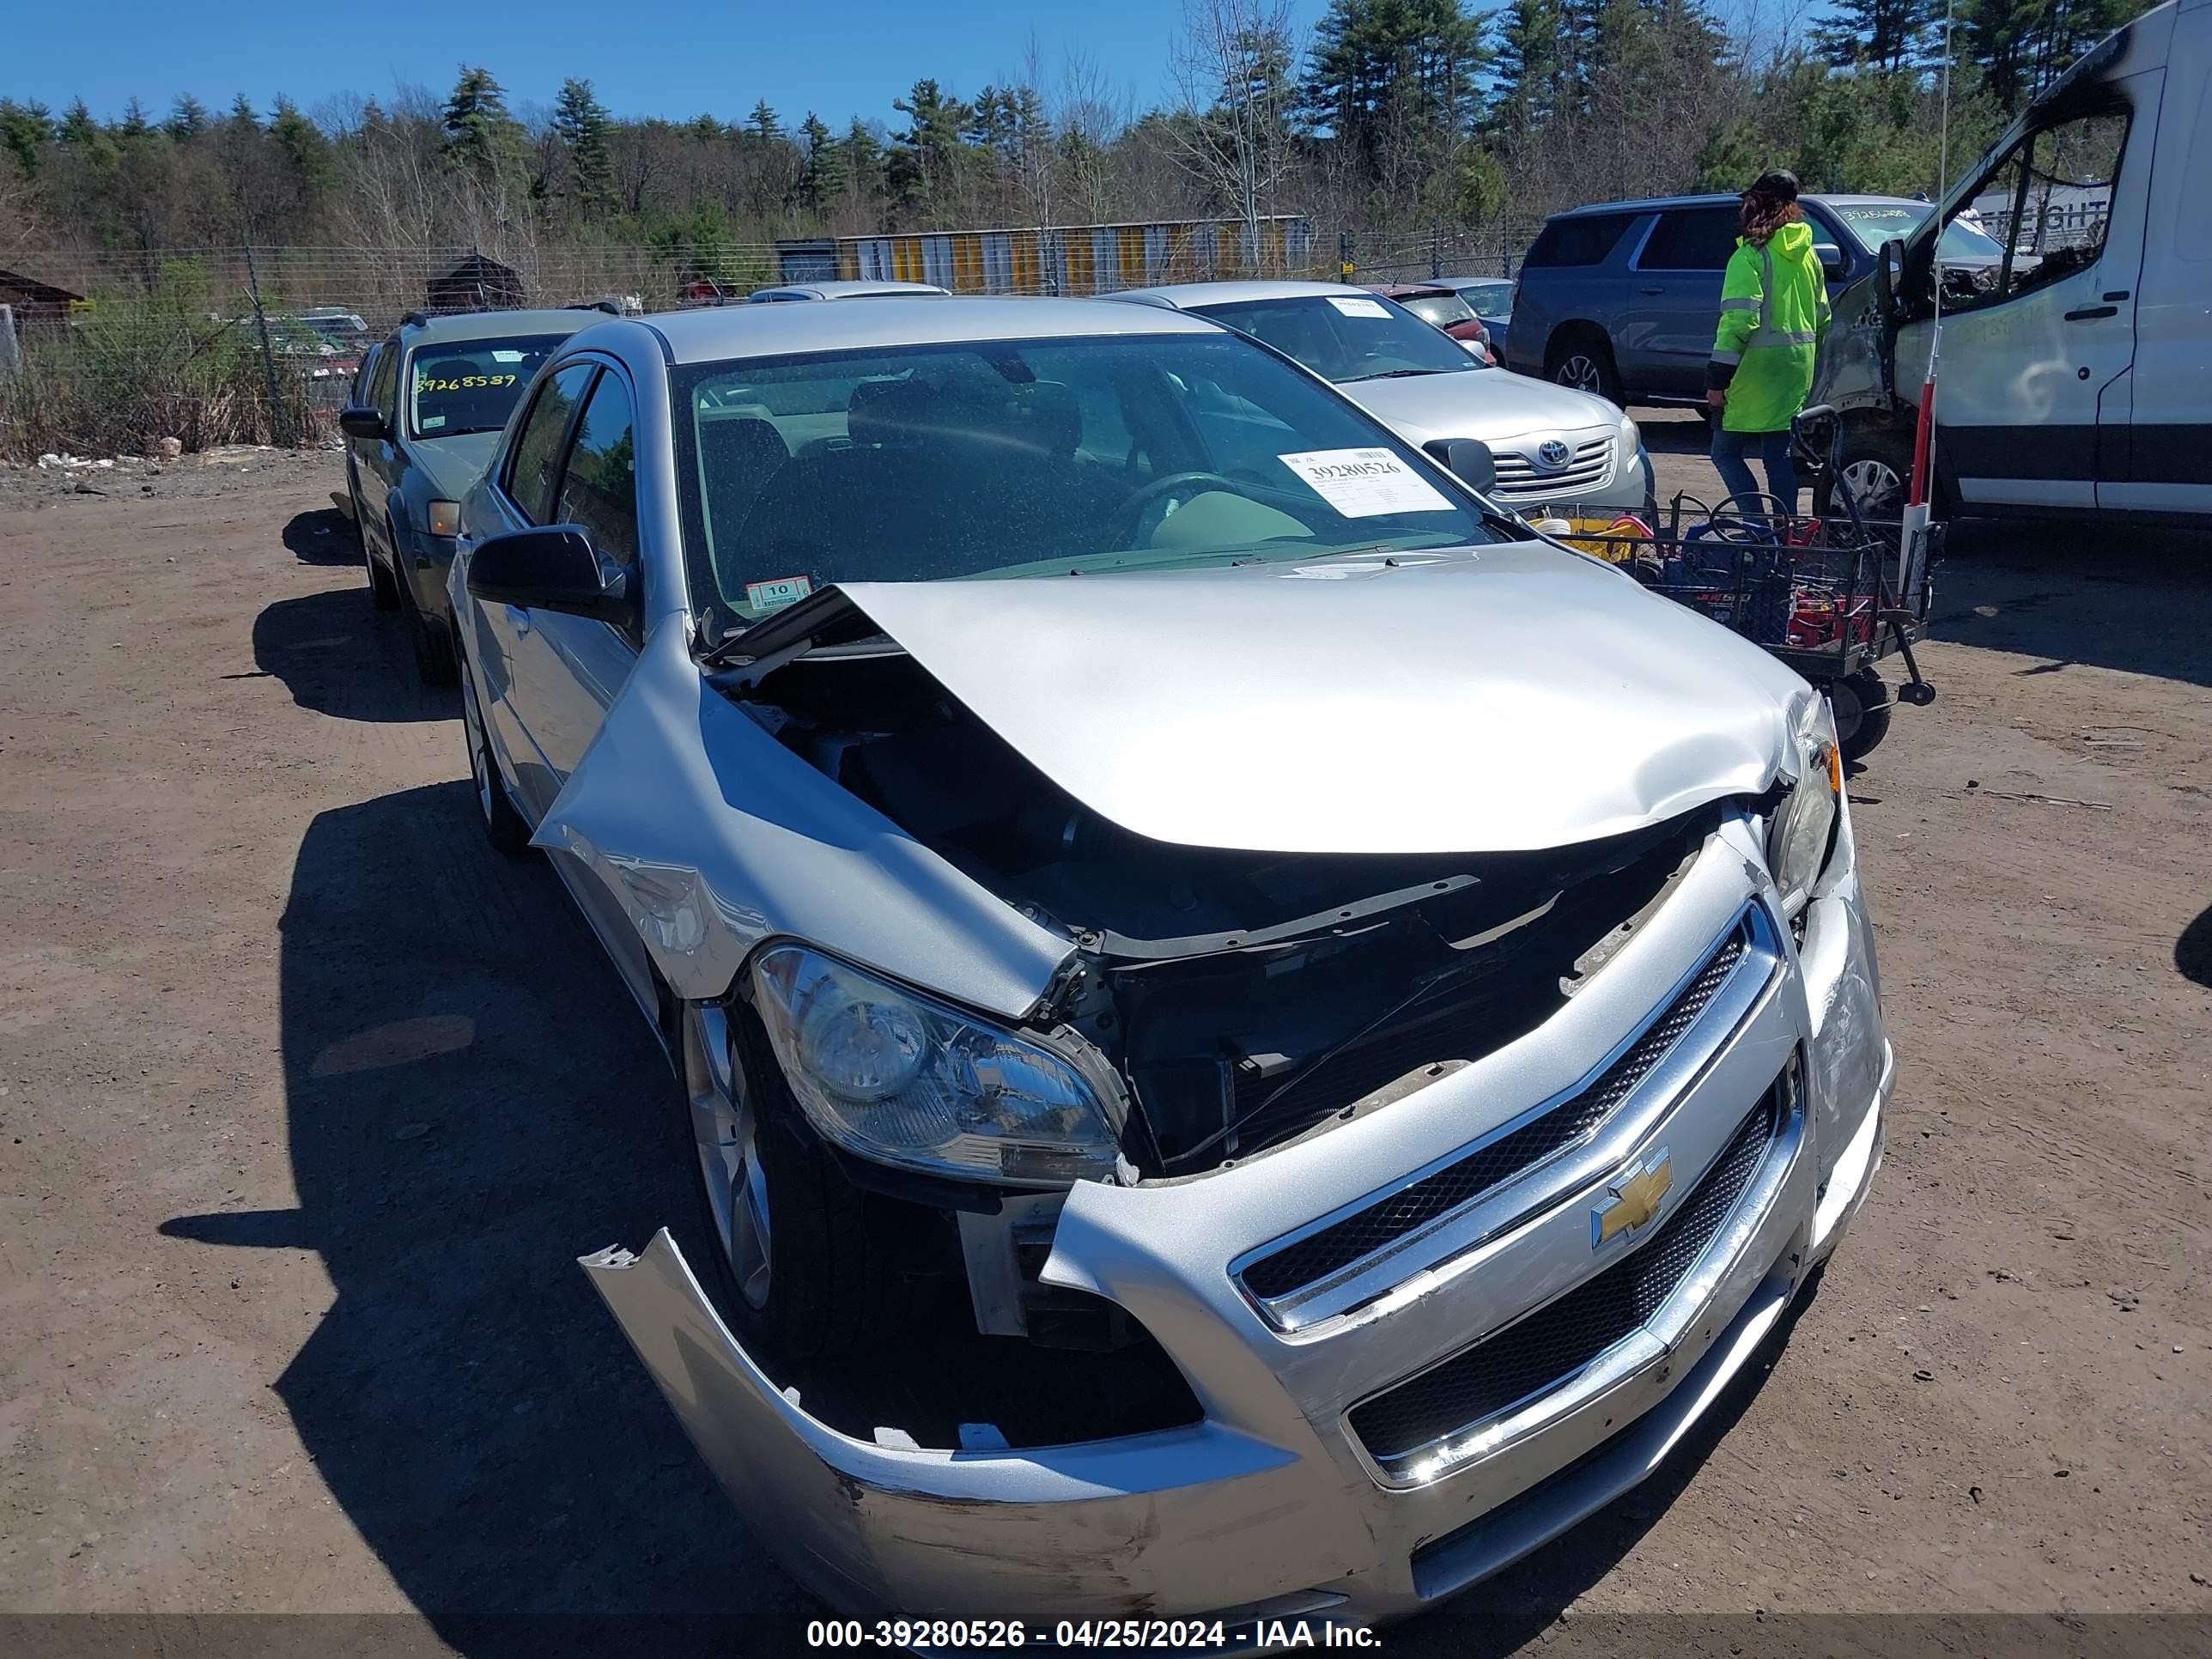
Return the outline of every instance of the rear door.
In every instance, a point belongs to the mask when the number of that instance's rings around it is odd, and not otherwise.
[[[1670,209],[1660,214],[1631,263],[1629,289],[1616,335],[1624,382],[1650,392],[1686,397],[1701,395],[1715,332],[1723,275],[1737,240],[1739,213],[1733,204]]]
[[[385,437],[374,442],[351,440],[364,540],[381,550],[397,571],[398,557],[386,529],[387,501],[397,473],[398,451],[396,442],[400,402],[397,390],[402,352],[396,336],[381,348],[367,392],[368,401],[380,411],[386,427]]]

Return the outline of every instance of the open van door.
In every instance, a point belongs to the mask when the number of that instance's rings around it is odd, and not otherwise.
[[[1965,513],[2095,508],[2101,486],[2126,465],[2134,388],[2136,306],[2168,45],[2177,7],[2169,3],[2106,38],[2039,99],[1904,244],[1904,261],[1887,325],[1848,326],[1830,346],[1815,395],[1849,410],[1893,411],[1905,440],[1929,356],[1937,281],[1942,282],[1943,336],[1935,453],[1939,485]],[[1837,303],[1838,321],[1879,313],[1849,294]]]

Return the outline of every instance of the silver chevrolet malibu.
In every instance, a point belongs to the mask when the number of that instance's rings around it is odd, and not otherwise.
[[[1837,1243],[1878,1164],[1892,1065],[1834,737],[1822,699],[1765,655],[1604,563],[1537,540],[1482,496],[1488,457],[1461,445],[1440,465],[1313,376],[1229,329],[1173,310],[1098,302],[885,298],[866,306],[744,307],[602,324],[570,339],[539,373],[466,510],[452,580],[471,768],[492,841],[549,856],[671,1056],[672,1153],[697,1170],[697,1217],[583,1267],[758,1540],[816,1592],[852,1611],[1050,1620],[1133,1614],[1371,1623],[1413,1613],[1491,1575],[1648,1475],[1748,1360]]]

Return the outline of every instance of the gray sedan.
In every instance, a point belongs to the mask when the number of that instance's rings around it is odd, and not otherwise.
[[[1363,289],[1298,280],[1183,284],[1131,290],[1114,298],[1188,310],[1249,334],[1329,380],[1411,443],[1434,450],[1455,439],[1480,440],[1495,456],[1497,498],[1528,511],[1588,509],[1597,514],[1649,511],[1653,490],[1650,463],[1636,422],[1601,397],[1505,374],[1478,361],[1399,304]]]
[[[493,842],[550,859],[671,1060],[670,1153],[696,1174],[696,1220],[583,1259],[588,1276],[745,1520],[799,1578],[848,1609],[1041,1621],[1146,1613],[1232,1626],[1268,1607],[1359,1625],[1404,1615],[1474,1584],[1646,1476],[1758,1351],[1859,1206],[1878,1162],[1891,1066],[1834,735],[1820,697],[1765,654],[1605,564],[1538,541],[1486,505],[1486,454],[1462,442],[1442,466],[1322,381],[1236,333],[1172,310],[1075,301],[887,299],[874,304],[726,308],[597,325],[554,355],[470,499],[453,583],[470,766]]]

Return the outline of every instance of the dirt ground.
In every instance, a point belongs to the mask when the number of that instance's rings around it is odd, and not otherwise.
[[[549,870],[495,858],[473,823],[453,696],[421,690],[397,627],[371,612],[349,530],[329,507],[336,459],[268,456],[226,471],[131,477],[103,495],[18,472],[0,484],[0,1613],[382,1613],[408,1651],[491,1651],[485,1613],[726,1614],[779,1651],[813,1610],[745,1538],[572,1261],[610,1242],[638,1246],[687,1199],[659,1055]],[[1905,710],[1852,788],[1900,1074],[1884,1173],[1819,1291],[1692,1442],[1638,1493],[1452,1607],[1386,1637],[1399,1653],[1500,1652],[1591,1629],[1650,1653],[1651,1614],[1731,1614],[2212,1612],[2212,548],[2139,549],[2106,530],[1972,538],[1942,571],[1931,708]],[[1668,488],[1700,475],[1692,423],[1652,421]]]

